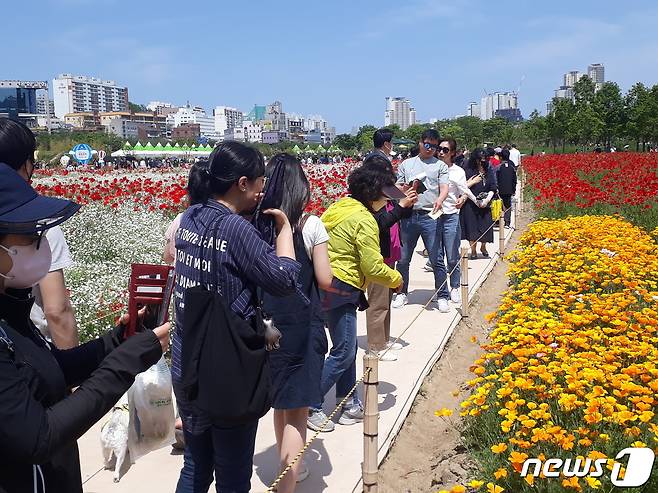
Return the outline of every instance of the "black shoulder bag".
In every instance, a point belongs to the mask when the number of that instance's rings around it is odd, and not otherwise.
[[[185,298],[185,315],[182,330],[182,388],[186,397],[193,406],[210,418],[214,425],[239,425],[259,419],[267,413],[271,406],[271,384],[267,352],[265,348],[263,317],[256,313],[253,324],[234,313],[226,299],[214,289],[215,279],[211,276],[210,282],[205,283],[202,274],[202,284],[188,289]],[[228,214],[224,214],[213,222],[207,229],[203,237],[216,234],[218,225]]]

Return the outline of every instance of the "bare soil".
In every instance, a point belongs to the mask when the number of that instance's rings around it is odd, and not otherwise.
[[[484,317],[498,308],[504,291],[508,288],[507,261],[499,259],[493,270],[475,295],[470,305],[469,316],[459,323],[439,360],[425,380],[415,400],[410,413],[380,469],[379,482],[379,491],[401,493],[426,493],[450,488],[458,483],[464,484],[473,474],[477,466],[470,457],[460,438],[460,403],[468,394],[467,381],[475,377],[468,369],[483,352],[479,345],[487,342],[490,327]],[[515,247],[521,233],[532,219],[528,213],[518,216],[518,226],[506,251]],[[443,408],[454,410],[452,417],[437,417],[433,412]],[[459,389],[459,396],[452,395]],[[476,343],[471,342],[472,337],[477,339]]]

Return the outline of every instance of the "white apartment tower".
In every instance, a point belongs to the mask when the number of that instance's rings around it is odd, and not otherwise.
[[[79,76],[68,74],[61,74],[53,80],[53,95],[55,115],[63,120],[64,115],[69,113],[92,112],[124,112],[129,110],[128,99],[128,88],[117,86],[116,82],[109,80],[103,80],[93,77]]]
[[[571,88],[585,75],[578,71],[571,71],[563,75],[563,86]]]
[[[225,130],[242,127],[243,123],[243,112],[233,107],[221,106],[216,106],[213,112],[216,132],[219,136],[224,135]]]
[[[497,110],[505,110],[518,108],[518,97],[516,93],[512,92],[496,92],[482,97],[479,107],[480,111],[480,117],[482,120],[486,120],[494,118]],[[471,110],[478,106],[472,102],[469,106]]]
[[[410,101],[403,97],[386,97],[385,126],[394,125],[398,125],[402,130],[406,130],[410,126],[416,123],[416,110],[410,106]]]
[[[595,64],[589,64],[587,73],[589,78],[594,82],[596,91],[600,89],[605,81],[605,70],[603,64],[595,63]]]

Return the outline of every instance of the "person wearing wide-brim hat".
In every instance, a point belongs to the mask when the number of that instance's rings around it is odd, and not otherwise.
[[[104,416],[133,383],[135,376],[157,362],[168,345],[168,324],[149,331],[139,333],[124,342],[125,315],[116,328],[97,339],[72,349],[60,350],[47,342],[29,319],[33,301],[30,288],[48,273],[51,263],[51,254],[44,231],[68,219],[79,209],[78,205],[66,200],[41,196],[10,166],[0,162],[0,491],[46,493],[82,493],[79,456],[76,441],[94,424]],[[34,150],[17,149],[31,157]]]

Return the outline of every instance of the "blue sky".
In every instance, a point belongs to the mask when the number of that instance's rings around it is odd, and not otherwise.
[[[145,104],[151,100],[198,104],[210,111],[217,105],[230,105],[248,112],[255,103],[266,104],[278,98],[287,112],[322,114],[341,133],[366,122],[382,126],[386,95],[410,97],[421,121],[464,114],[468,101],[479,99],[484,92],[516,90],[523,75],[519,102],[525,117],[535,108],[542,111],[567,70],[586,70],[588,63],[604,63],[607,80],[614,80],[625,90],[638,80],[651,85],[658,83],[658,4],[651,0],[624,2],[578,0],[545,2],[464,0],[386,0],[280,1],[160,0],[39,0],[4,8],[5,41],[1,79],[50,79],[63,72],[113,79],[129,88],[130,100]]]

